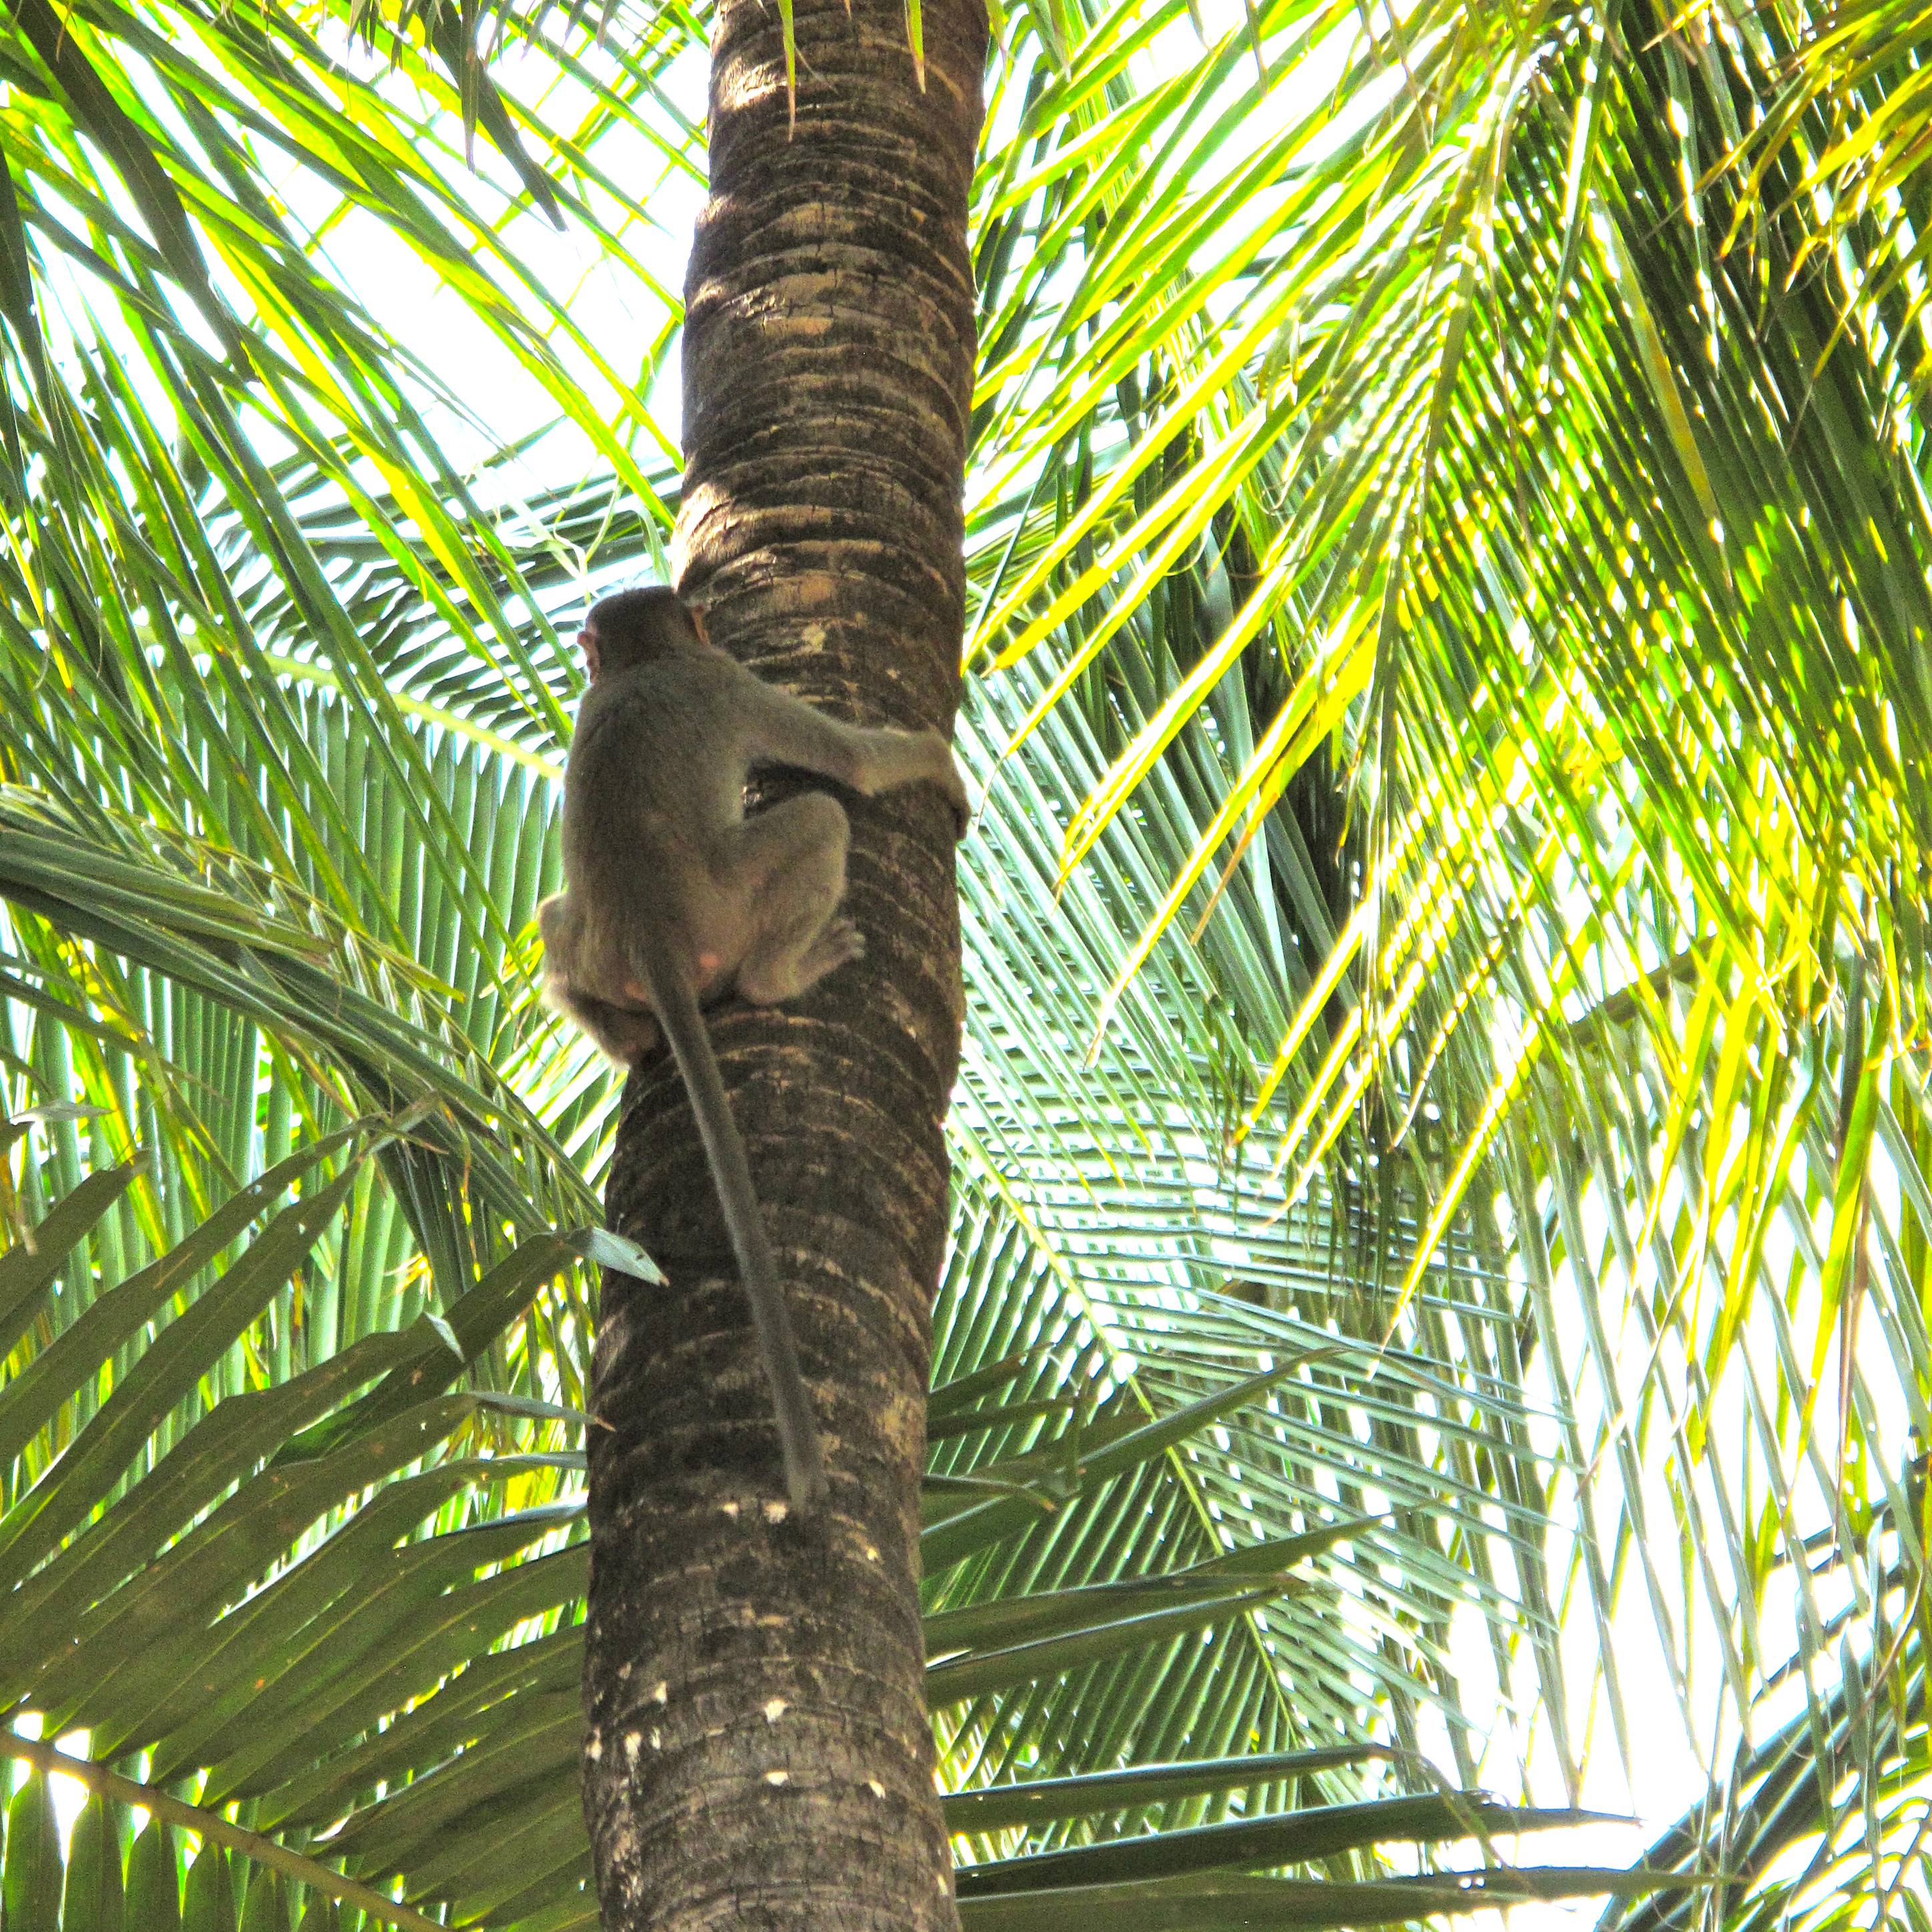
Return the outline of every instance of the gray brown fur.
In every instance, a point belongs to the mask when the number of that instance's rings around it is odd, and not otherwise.
[[[666,1036],[688,1088],[748,1299],[775,1405],[790,1494],[801,1510],[824,1498],[824,1462],[775,1263],[700,1006],[732,994],[761,1006],[793,998],[864,950],[862,936],[838,910],[844,892],[848,821],[836,799],[807,792],[747,819],[742,792],[752,767],[778,764],[823,774],[868,796],[925,780],[943,790],[964,831],[968,798],[949,745],[938,734],[846,725],[760,680],[706,640],[700,621],[667,588],[619,592],[598,602],[586,618],[582,640],[590,676],[566,766],[562,840],[566,889],[538,908],[547,962],[544,996],[620,1064],[634,1062]]]

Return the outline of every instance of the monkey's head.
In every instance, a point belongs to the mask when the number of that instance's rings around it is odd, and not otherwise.
[[[710,649],[700,611],[686,606],[668,586],[652,586],[620,591],[599,599],[586,614],[579,635],[588,675],[593,680],[675,652]]]

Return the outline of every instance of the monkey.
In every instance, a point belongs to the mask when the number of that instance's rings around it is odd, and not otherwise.
[[[620,591],[599,599],[586,614],[579,640],[590,680],[566,760],[561,838],[565,890],[544,900],[538,914],[546,959],[544,997],[620,1066],[632,1065],[666,1039],[688,1094],[748,1300],[773,1401],[789,1495],[800,1512],[822,1502],[828,1492],[824,1457],[770,1246],[700,1008],[733,994],[759,1006],[792,999],[864,951],[863,934],[838,910],[845,891],[848,820],[830,794],[808,791],[747,818],[742,794],[752,766],[782,764],[823,775],[868,797],[924,781],[942,791],[962,836],[969,818],[968,797],[950,745],[938,733],[850,726],[762,680],[709,640],[703,610],[662,586]]]

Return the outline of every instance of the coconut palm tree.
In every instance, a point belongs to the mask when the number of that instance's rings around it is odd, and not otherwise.
[[[933,787],[856,812],[847,903],[868,940],[866,956],[797,1006],[742,1012],[716,1028],[777,1251],[832,1443],[830,1498],[801,1519],[775,1504],[769,1389],[748,1340],[748,1308],[707,1203],[688,1111],[668,1067],[641,1072],[615,1138],[608,1193],[612,1223],[668,1267],[662,1285],[607,1274],[598,1312],[586,1476],[592,1564],[584,1619],[585,1804],[605,1926],[712,1923],[721,1912],[775,1924],[956,1927],[923,1684],[916,1578],[931,1310],[946,1230],[944,1111],[957,1072],[961,1005],[952,808]],[[917,67],[898,10],[805,0],[782,22],[757,1],[725,0],[711,23],[710,189],[687,278],[683,354],[686,465],[676,548],[682,589],[705,600],[712,637],[820,701],[910,729],[950,724],[964,617],[962,494],[973,368],[973,289],[965,234],[987,36],[979,0],[928,8]]]
[[[929,380],[914,472],[882,428],[912,424],[905,314],[953,314],[917,184],[943,177],[971,66],[952,10],[214,8],[188,0],[10,15],[0,131],[0,1736],[15,1768],[0,1874],[9,1927],[597,1922],[582,1820],[586,1448],[620,1486],[640,1473],[628,1430],[750,1485],[764,1454],[755,1378],[718,1342],[722,1413],[590,1354],[612,1303],[711,1323],[688,1128],[661,1074],[616,1090],[530,999],[574,669],[557,638],[587,589],[658,574],[680,514],[683,566],[716,574],[727,639],[816,697],[872,716],[942,718],[962,606],[968,674],[958,742],[983,802],[959,858],[965,1032],[943,1158],[932,1136],[951,1024],[942,826],[862,820],[866,974],[796,1016],[719,1022],[851,1497],[902,1539],[919,1510],[922,1636],[907,1543],[878,1543],[889,1583],[815,1599],[785,1528],[740,1524],[709,1600],[674,1550],[650,1586],[666,1624],[763,1601],[832,1658],[878,1644],[884,1796],[820,1798],[836,1687],[808,1714],[799,1789],[771,1783],[770,1647],[710,1632],[737,1666],[696,1816],[664,1814],[673,1786],[604,1773],[643,1835],[610,1923],[678,1922],[736,1885],[808,1912],[799,1840],[821,1803],[831,1847],[808,1872],[836,1896],[862,1881],[868,1802],[891,1916],[940,1911],[940,1850],[907,1712],[920,1642],[963,1924],[1366,1924],[1512,1900],[1607,1897],[1611,1921],[1911,1917],[1923,1894],[1928,818],[1932,814],[1922,370],[1923,25],[1912,8],[1046,4],[994,19],[971,191],[978,374],[962,416]],[[826,294],[752,206],[891,210],[896,276],[848,277],[848,331],[762,405],[758,387]],[[705,489],[728,492],[760,410],[828,451],[708,538]],[[812,586],[807,536],[890,526],[843,593]],[[937,1270],[923,1484],[913,1491],[920,1298]],[[720,209],[680,305],[682,240],[711,141]],[[931,479],[967,454],[962,598]],[[1521,1838],[1588,1805],[1650,1828]],[[861,1336],[824,1285],[854,1280],[884,1318]],[[592,1723],[628,1658],[591,1647]],[[704,110],[702,42],[740,82]]]

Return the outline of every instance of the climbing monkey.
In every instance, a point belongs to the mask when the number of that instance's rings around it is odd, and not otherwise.
[[[826,1494],[824,1462],[772,1255],[700,1006],[734,993],[756,1006],[785,1001],[863,951],[863,935],[838,910],[845,888],[848,820],[837,800],[820,791],[797,796],[747,818],[743,788],[754,766],[786,765],[824,775],[867,796],[925,780],[944,793],[962,833],[970,814],[967,794],[948,743],[937,734],[850,726],[765,683],[707,640],[700,615],[664,587],[616,592],[592,607],[580,635],[591,684],[582,701],[566,767],[561,842],[566,888],[538,909],[546,958],[545,997],[618,1064],[634,1063],[665,1036],[688,1093],[750,1306],[774,1404],[790,1499],[802,1510]]]

